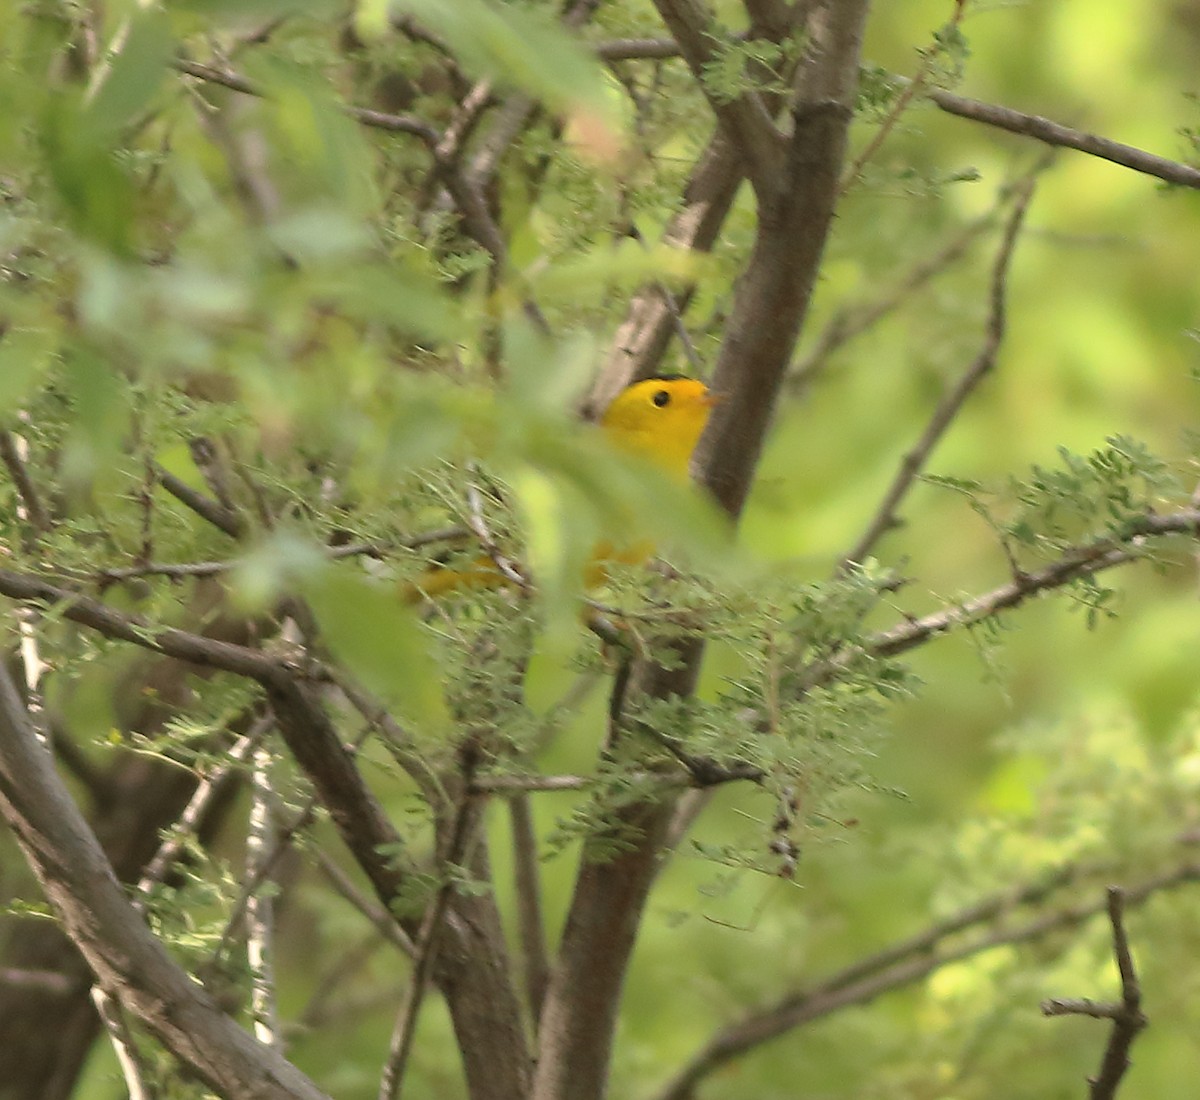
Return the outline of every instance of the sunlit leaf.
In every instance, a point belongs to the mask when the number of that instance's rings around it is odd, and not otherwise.
[[[337,564],[319,571],[302,588],[319,620],[322,639],[351,674],[407,718],[423,723],[441,723],[444,713],[439,680],[423,630],[412,609],[404,605],[397,591],[365,578],[349,564]]]
[[[111,60],[107,71],[85,108],[83,121],[96,141],[112,140],[122,128],[149,105],[162,81],[175,48],[167,16],[155,8],[140,8],[130,23],[128,36]]]

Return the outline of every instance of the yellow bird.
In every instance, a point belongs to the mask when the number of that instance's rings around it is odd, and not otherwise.
[[[623,390],[610,404],[600,418],[600,426],[613,444],[654,462],[670,473],[683,477],[687,476],[690,458],[705,427],[716,399],[702,381],[676,376],[661,376],[634,382]]]
[[[600,428],[615,446],[653,462],[672,475],[686,480],[690,459],[717,399],[702,381],[679,376],[657,376],[631,383],[615,397],[598,420]],[[463,588],[495,587],[505,582],[502,575],[488,558],[480,558],[469,568],[460,570],[440,567],[430,568],[419,580],[405,585],[403,591],[406,602],[413,603]],[[588,569],[585,582],[589,588],[604,582],[606,561],[620,561],[630,565],[647,559],[654,549],[647,541],[618,549],[606,541],[596,547],[594,564]]]

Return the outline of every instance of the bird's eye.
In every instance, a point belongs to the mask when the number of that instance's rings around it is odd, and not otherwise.
[[[655,406],[661,408],[666,406],[670,400],[670,393],[666,390],[659,390],[654,393],[652,400]]]

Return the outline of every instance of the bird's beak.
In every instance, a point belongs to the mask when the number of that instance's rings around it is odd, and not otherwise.
[[[700,396],[700,401],[705,407],[712,408],[717,406],[724,402],[726,396],[721,393],[715,393],[710,391]]]

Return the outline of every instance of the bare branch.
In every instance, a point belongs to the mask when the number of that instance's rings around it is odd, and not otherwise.
[[[861,563],[871,552],[880,538],[897,524],[897,511],[931,453],[977,386],[994,367],[1005,333],[1008,271],[1016,240],[1033,193],[1033,179],[1028,177],[1018,188],[1016,201],[1001,242],[993,269],[989,315],[984,343],[976,357],[954,386],[943,397],[917,443],[904,457],[900,467],[863,535],[841,561],[838,571],[843,573],[855,563]]]
[[[42,501],[40,493],[29,474],[23,452],[23,441],[9,430],[0,430],[0,458],[8,472],[19,497],[27,520],[36,532],[50,531],[52,520]]]
[[[187,507],[232,538],[240,538],[247,532],[243,518],[193,488],[176,476],[161,468],[156,468],[156,476],[164,489]]]
[[[537,840],[528,792],[520,792],[508,800],[512,841],[517,915],[527,998],[532,1019],[536,1022],[540,1016],[549,979],[550,968],[547,953],[545,929],[541,906],[542,893],[538,865]]]
[[[236,559],[231,560],[173,563],[169,562],[149,562],[127,567],[98,570],[94,573],[73,573],[64,571],[63,575],[74,581],[93,581],[103,586],[143,577],[159,576],[174,580],[212,576],[225,573],[238,567],[241,563]],[[350,543],[327,547],[324,552],[330,560],[340,560],[355,557],[385,558],[399,550],[413,550],[441,542],[456,541],[470,534],[465,527],[455,526],[434,530],[407,538]]]
[[[992,209],[969,223],[931,254],[916,261],[892,286],[887,288],[874,299],[840,308],[789,370],[789,389],[797,394],[813,382],[826,365],[832,353],[871,328],[901,305],[915,292],[962,257],[974,242],[996,224],[999,211],[1010,202],[1023,183],[1048,167],[1052,153],[1037,162],[1029,172],[1013,183],[1001,188]]]
[[[500,775],[480,777],[474,780],[472,786],[474,791],[503,793],[520,792],[582,790],[595,783],[595,779],[587,776],[561,775],[539,776]]]
[[[901,624],[872,636],[867,643],[867,650],[875,655],[888,656],[906,651],[956,627],[969,626],[1001,611],[1013,608],[1040,592],[1059,587],[1082,576],[1089,576],[1141,557],[1145,537],[1178,534],[1193,535],[1200,524],[1200,509],[1187,509],[1164,515],[1148,515],[1129,522],[1121,538],[1105,539],[1070,550],[1059,560],[1039,570],[1021,575],[986,593],[957,605]]]
[[[137,1049],[119,1005],[98,985],[94,985],[90,992],[97,1013],[105,1027],[123,1076],[130,1100],[154,1100],[154,1094],[146,1085],[144,1070],[139,1058]]]
[[[607,62],[644,59],[659,60],[682,56],[679,44],[673,37],[652,38],[615,39],[596,43],[593,48],[597,57]]]
[[[431,124],[414,116],[393,114],[352,105],[343,105],[343,109],[348,116],[366,126],[391,132],[411,134],[420,138],[423,143],[431,147],[439,140],[438,130]],[[202,81],[219,85],[242,94],[262,98],[267,92],[248,79],[235,72],[177,57],[172,64],[177,71]]]
[[[865,1005],[883,994],[913,984],[948,965],[1001,946],[1035,942],[1051,934],[1078,925],[1105,910],[1105,903],[1091,902],[1041,913],[1023,922],[1006,922],[952,947],[937,947],[946,937],[992,921],[1019,905],[1038,904],[1072,878],[1068,869],[1050,879],[973,906],[922,933],[851,966],[811,988],[788,995],[766,1009],[757,1010],[716,1033],[657,1096],[657,1100],[691,1100],[698,1083],[720,1067],[787,1032],[852,1005]],[[1156,893],[1200,881],[1200,864],[1184,863],[1143,882],[1125,893],[1129,905],[1140,905]]]
[[[929,99],[944,112],[1038,140],[1050,145],[1071,148],[1177,185],[1192,188],[1200,188],[1200,168],[1163,158],[1140,149],[1089,133],[1070,128],[1046,118],[967,98],[942,90],[929,92]]]
[[[157,851],[143,871],[137,887],[138,894],[145,896],[156,883],[162,881],[183,850],[183,837],[196,834],[201,822],[225,785],[235,773],[237,768],[247,760],[265,733],[267,723],[260,720],[251,731],[241,738],[224,756],[222,763],[212,769],[198,784],[189,801],[169,835],[164,838]]]
[[[676,330],[676,315],[682,316],[692,292],[690,287],[678,291],[673,304],[665,299],[657,286],[651,285],[640,290],[630,301],[625,318],[612,339],[610,350],[588,402],[588,414],[597,415],[629,382],[655,373]],[[683,192],[682,205],[667,224],[661,239],[668,246],[700,252],[710,252],[744,178],[744,165],[735,147],[719,129],[698,159]]]
[[[435,966],[448,907],[456,886],[455,876],[463,862],[472,832],[478,825],[478,815],[475,811],[476,796],[470,794],[470,782],[476,762],[474,750],[464,752],[462,793],[445,856],[441,863],[442,883],[423,918],[416,942],[416,961],[402,1008],[397,1018],[379,1089],[379,1100],[396,1100],[400,1093],[423,999]]]
[[[1121,981],[1122,1000],[1115,1003],[1099,1003],[1084,999],[1052,1000],[1042,1003],[1043,1015],[1081,1015],[1112,1020],[1113,1024],[1098,1075],[1089,1079],[1091,1100],[1112,1100],[1129,1065],[1129,1052],[1133,1042],[1149,1022],[1141,1010],[1141,993],[1122,918],[1127,894],[1121,888],[1113,886],[1107,889],[1106,905],[1112,929],[1113,954]]]
[[[98,600],[80,595],[35,576],[0,569],[0,594],[24,602],[51,606],[64,618],[94,630],[106,637],[131,643],[145,649],[205,667],[220,669],[261,681],[298,671],[298,667],[284,659],[277,659],[255,649],[155,624],[138,615],[125,615]],[[327,674],[317,664],[305,669],[307,675],[326,678]]]
[[[669,298],[656,284],[644,287],[631,299],[624,319],[613,338],[608,355],[582,412],[588,417],[596,416],[629,382],[655,374],[673,334],[683,331],[683,314],[690,302],[693,287],[686,286]],[[663,230],[662,242],[673,247],[700,252],[710,252],[746,174],[746,163],[736,144],[727,138],[720,125],[697,160],[682,195],[682,204]],[[751,36],[779,43],[790,30],[802,22],[802,10],[811,5],[796,4],[787,22],[772,18],[765,23],[752,20]],[[778,114],[787,98],[781,92],[765,91],[761,98],[769,113]],[[794,75],[794,63],[779,75],[785,80]],[[635,40],[668,43],[676,53],[679,45],[672,40]]]
[[[818,5],[808,22],[809,46],[797,77],[798,91],[784,174],[771,196],[759,191],[759,219],[753,252],[739,284],[714,374],[713,387],[724,398],[712,416],[692,459],[692,468],[700,482],[732,517],[742,511],[799,331],[806,316],[837,197],[856,87],[866,4],[861,0]]]
[[[332,858],[319,847],[315,847],[313,851],[319,867],[336,892],[367,918],[382,938],[411,958],[415,955],[416,949],[411,939],[390,912],[361,892],[352,880]]]
[[[270,752],[260,745],[254,749],[251,789],[251,803],[245,853],[245,869],[248,877],[260,877],[261,886],[249,893],[246,909],[247,957],[251,988],[251,1014],[255,1036],[264,1044],[282,1049],[277,1005],[274,966],[275,916],[273,898],[269,888],[269,875],[259,875],[260,866],[271,855],[276,828],[272,803],[274,795],[270,774],[272,759]]]
[[[755,178],[760,210],[753,255],[739,287],[713,384],[726,397],[709,424],[691,465],[731,517],[742,509],[795,339],[809,302],[834,205],[857,77],[862,32],[867,10],[866,0],[829,0],[809,18],[810,48],[792,136],[779,163],[756,167],[779,170],[779,175]],[[660,794],[621,808],[613,824],[637,839],[625,850],[602,857],[586,844],[539,1027],[540,1052],[531,1100],[597,1100],[604,1095],[621,987],[643,911],[669,837],[677,798]],[[703,643],[691,638],[674,647],[672,668],[637,660],[628,679],[628,691],[659,698],[688,695],[694,688]],[[690,49],[678,26],[671,27],[686,49],[693,72],[706,55],[705,19],[697,23],[694,5],[658,0],[663,17],[673,14],[695,38]]]

